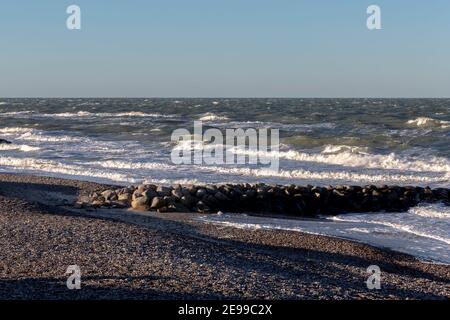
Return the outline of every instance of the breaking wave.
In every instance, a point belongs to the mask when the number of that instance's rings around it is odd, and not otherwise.
[[[100,113],[94,113],[86,111],[71,112],[55,113],[38,113],[34,111],[26,110],[27,111],[5,112],[0,114],[0,116],[12,116],[21,117],[26,116],[38,118],[84,118],[104,117],[108,118],[119,117],[123,117],[162,118],[172,118],[176,115],[168,115],[157,113],[146,113],[138,111],[126,112],[110,113],[106,112]]]
[[[213,121],[224,120],[228,120],[230,119],[226,116],[223,116],[212,113],[206,113],[200,117],[199,120],[202,121]]]
[[[445,128],[450,128],[450,121],[440,120],[435,119],[427,117],[419,117],[415,119],[407,121],[407,124],[425,128],[442,128],[447,129]]]

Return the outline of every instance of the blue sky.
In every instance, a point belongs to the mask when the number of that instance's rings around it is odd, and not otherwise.
[[[7,97],[357,97],[450,97],[450,0],[421,1],[409,0],[352,0],[342,1],[320,0],[142,0],[117,1],[95,0],[0,0],[0,96]],[[70,32],[66,27],[66,7],[72,4],[80,5],[82,12],[82,30]],[[382,10],[382,30],[370,31],[366,28],[366,8],[371,4],[378,4]]]

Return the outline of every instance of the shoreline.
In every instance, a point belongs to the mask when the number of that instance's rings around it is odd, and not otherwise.
[[[408,255],[367,245],[354,241],[293,231],[277,230],[253,230],[243,233],[241,229],[199,222],[192,213],[144,213],[121,209],[75,209],[69,205],[72,201],[111,186],[84,181],[18,174],[0,173],[0,226],[3,238],[0,244],[1,277],[0,299],[197,299],[249,299],[253,298],[288,299],[450,299],[450,266],[425,262]],[[83,282],[83,290],[74,293],[65,287],[65,267],[76,262],[80,265],[86,278]],[[378,264],[383,272],[382,290],[368,290],[365,283],[367,266]]]

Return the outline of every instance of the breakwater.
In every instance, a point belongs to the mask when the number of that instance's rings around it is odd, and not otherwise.
[[[88,197],[79,201],[76,205],[80,207],[94,207],[132,208],[141,211],[214,213],[219,211],[282,214],[303,217],[313,217],[319,215],[332,215],[350,212],[378,212],[383,211],[398,212],[405,211],[421,202],[440,202],[450,205],[450,189],[408,186],[377,186],[373,185],[361,186],[304,186],[292,185],[288,186],[259,184],[232,184],[199,186],[193,185],[160,186],[148,184],[94,192]]]

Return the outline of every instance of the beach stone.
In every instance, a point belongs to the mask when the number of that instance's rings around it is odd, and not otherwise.
[[[172,189],[170,187],[162,186],[158,186],[156,190],[156,191],[160,197],[169,196],[172,194]]]
[[[197,186],[193,185],[191,185],[186,188],[188,189],[191,196],[195,196],[196,194],[198,189]]]
[[[393,190],[394,189],[389,189],[387,193],[387,198],[388,202],[392,204],[393,203],[397,201],[399,197],[399,193],[398,195],[397,191]]]
[[[210,209],[204,202],[200,201],[198,202],[197,202],[196,206],[197,212],[202,213],[209,213],[210,211]]]
[[[143,184],[142,184],[138,186],[136,190],[137,192],[142,193],[147,190],[147,186]]]
[[[132,199],[132,194],[130,193],[123,193],[118,195],[118,201],[127,202],[127,203],[131,201]]]
[[[345,197],[345,193],[341,191],[339,191],[336,189],[333,190],[333,195],[335,195],[339,197]]]
[[[250,198],[255,198],[257,193],[256,192],[254,189],[250,189],[246,191],[245,194],[248,197],[246,198],[252,199]]]
[[[191,194],[190,190],[186,187],[182,187],[181,190],[181,194],[184,196],[191,196]]]
[[[178,199],[181,199],[184,195],[181,188],[178,188],[171,191],[172,195]]]
[[[449,190],[444,188],[438,188],[433,190],[433,194],[436,199],[440,201],[448,201],[449,199]]]
[[[0,139],[0,144],[11,144],[11,142],[7,140],[3,139]]]
[[[183,213],[190,212],[190,210],[180,203],[176,203],[172,205],[170,205],[167,207],[169,212],[181,212]]]
[[[98,200],[93,200],[95,201],[91,201],[93,202],[91,203],[93,207],[99,207],[103,205],[104,205],[104,201]]]
[[[101,197],[102,195],[105,199],[106,200],[110,201],[117,200],[117,195],[114,190],[106,190],[101,193]]]
[[[152,200],[150,208],[153,209],[160,209],[166,205],[166,202],[164,198],[160,197],[154,197]]]
[[[206,189],[202,188],[201,188],[197,190],[196,195],[197,198],[202,199],[207,193]]]
[[[142,193],[142,196],[146,197],[149,199],[149,203],[154,197],[158,196],[157,192],[152,189],[148,189]]]
[[[209,186],[205,186],[207,187],[205,188],[207,192],[208,193],[212,195],[213,195],[217,192],[217,188],[216,186],[208,185]]]
[[[111,201],[109,205],[113,208],[127,208],[128,206],[128,204],[120,201]]]
[[[243,195],[243,191],[241,187],[242,186],[237,186],[232,188],[232,192],[236,193],[239,196]]]
[[[160,213],[166,213],[170,211],[168,207],[164,206],[162,207],[157,209],[157,212]]]
[[[139,197],[132,201],[131,204],[132,208],[139,211],[148,211],[150,210],[150,206],[148,200],[148,198],[144,196],[140,197]]]
[[[195,205],[195,198],[190,195],[186,195],[181,198],[181,203],[188,208],[190,208]]]
[[[133,192],[132,197],[132,201],[136,200],[136,199],[141,197],[143,196],[142,192],[137,189]]]
[[[223,193],[219,191],[214,194],[216,195],[214,195],[217,200],[227,202],[225,201],[230,201],[230,199]]]
[[[212,207],[216,207],[220,205],[220,204],[218,200],[215,196],[210,194],[206,194],[203,198],[202,200],[207,206],[211,208]]]
[[[143,211],[156,210],[163,212],[183,212],[194,211],[204,213],[221,211],[259,213],[269,213],[292,214],[298,216],[316,216],[320,214],[336,214],[350,212],[375,212],[379,211],[396,212],[405,211],[423,201],[433,202],[440,201],[450,206],[450,190],[446,188],[438,188],[434,189],[412,186],[383,186],[368,185],[364,186],[348,185],[319,187],[310,185],[305,186],[293,185],[285,186],[279,185],[253,184],[229,184],[200,186],[190,185],[183,186],[178,184],[172,187],[149,185],[132,186],[115,190],[109,189],[99,192],[93,192],[82,201],[78,199],[77,207],[107,207],[120,208],[130,206],[135,209]]]

